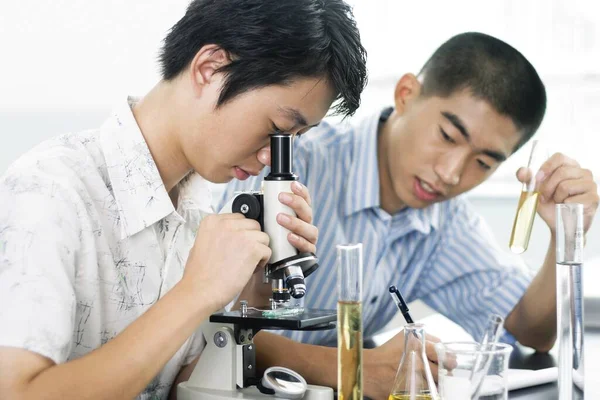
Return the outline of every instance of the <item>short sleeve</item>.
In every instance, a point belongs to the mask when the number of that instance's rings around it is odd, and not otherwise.
[[[51,177],[38,169],[24,173],[10,172],[0,179],[0,263],[0,345],[20,348],[40,354],[58,363],[65,362],[70,354],[76,306],[74,286],[76,258],[79,246],[79,223],[73,203],[68,199],[73,197]]]
[[[451,210],[451,215],[440,230],[441,238],[436,252],[428,266],[428,271],[422,280],[419,296],[430,306],[461,326],[477,340],[481,338],[489,316],[494,313],[506,318],[523,296],[533,277],[532,272],[528,270],[520,259],[501,249],[484,221],[465,200],[459,199]],[[515,339],[506,331],[502,339],[509,342]]]

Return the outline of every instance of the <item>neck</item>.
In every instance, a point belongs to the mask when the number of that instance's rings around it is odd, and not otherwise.
[[[395,123],[398,121],[399,116],[394,110],[389,118],[379,127],[377,144],[379,181],[380,185],[380,207],[389,214],[392,215],[401,210],[405,205],[397,195],[393,185],[393,181],[390,169],[389,157],[390,141],[392,137]]]
[[[133,114],[148,146],[167,192],[169,192],[191,171],[191,167],[186,158],[179,141],[179,134],[180,128],[177,124],[180,119],[177,114],[177,103],[175,83],[161,81],[139,102],[133,108]]]

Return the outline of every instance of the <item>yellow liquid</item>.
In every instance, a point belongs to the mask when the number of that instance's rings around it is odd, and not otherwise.
[[[338,302],[337,310],[338,322],[337,320],[338,342],[338,400],[363,400],[362,357],[363,340],[362,333],[362,306],[360,302]]]
[[[388,398],[388,400],[437,400],[438,398],[439,397],[435,397],[430,394],[426,393],[421,393],[423,394],[414,394],[416,395],[412,396],[409,394],[391,394]]]
[[[517,211],[514,222],[509,245],[512,252],[519,254],[524,252],[527,248],[529,243],[532,228],[538,204],[538,192],[531,192],[523,191],[519,200]]]

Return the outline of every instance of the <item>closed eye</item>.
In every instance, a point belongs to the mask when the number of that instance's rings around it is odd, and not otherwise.
[[[490,170],[491,168],[491,166],[490,166],[484,162],[478,159],[477,161],[481,168],[485,169],[486,170]]]
[[[440,132],[444,140],[450,143],[456,143],[454,139],[447,134],[441,126],[440,127]]]
[[[283,134],[284,132],[277,126],[273,123],[272,124],[272,130],[273,130],[272,134]]]

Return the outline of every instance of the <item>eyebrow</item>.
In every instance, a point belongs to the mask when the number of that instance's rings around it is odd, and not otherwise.
[[[471,137],[468,131],[460,118],[456,114],[442,110],[441,114],[458,129],[467,142],[470,142]],[[499,162],[505,161],[509,157],[501,152],[493,150],[486,149],[482,149],[481,152]]]
[[[284,114],[287,118],[292,120],[295,122],[295,126],[308,126],[306,119],[300,111],[294,108],[288,107],[283,107],[279,106],[279,111]],[[317,124],[309,126],[312,127],[317,125],[319,124]]]

